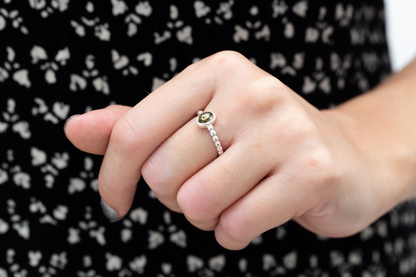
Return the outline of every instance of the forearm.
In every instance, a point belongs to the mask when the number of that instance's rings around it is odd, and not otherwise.
[[[400,192],[397,196],[397,201],[402,201],[416,196],[416,59],[401,72],[395,74],[370,92],[355,98],[332,110],[326,112],[333,115],[340,123],[342,129],[359,151],[367,155],[376,169],[376,173],[383,178],[387,186],[401,186]]]

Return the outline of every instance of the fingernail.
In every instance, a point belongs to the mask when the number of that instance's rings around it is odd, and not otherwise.
[[[101,204],[102,210],[104,214],[110,221],[111,222],[115,222],[120,220],[124,218],[123,217],[119,218],[117,212],[117,211],[112,208],[106,203],[105,203],[103,199],[101,199]]]
[[[80,116],[82,114],[75,114],[71,116],[66,120],[66,121],[64,125],[64,133],[66,128],[66,127],[70,119],[71,119],[77,116]]]

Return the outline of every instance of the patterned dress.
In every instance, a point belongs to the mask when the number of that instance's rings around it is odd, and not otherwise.
[[[330,239],[315,235],[291,221],[257,237],[242,251],[227,251],[217,244],[213,232],[204,232],[192,226],[182,215],[169,211],[154,197],[144,180],[140,180],[132,209],[123,220],[111,224],[102,214],[97,186],[97,177],[102,157],[86,154],[73,147],[64,135],[63,125],[67,117],[116,103],[133,106],[188,65],[220,50],[237,50],[260,67],[277,77],[312,104],[321,109],[334,106],[371,89],[391,73],[385,33],[383,0],[262,0],[255,1],[213,0],[90,0],[0,0],[0,276],[77,276],[81,277],[110,276],[282,276],[312,277],[348,276],[416,276],[416,208],[413,202],[401,204],[357,235],[342,239]]]

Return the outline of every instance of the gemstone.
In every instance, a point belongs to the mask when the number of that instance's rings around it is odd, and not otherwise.
[[[201,114],[200,114],[198,118],[198,122],[201,124],[205,124],[213,120],[214,118],[214,114],[210,112],[205,112]]]

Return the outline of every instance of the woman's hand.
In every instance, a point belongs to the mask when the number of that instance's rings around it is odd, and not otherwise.
[[[360,231],[405,198],[409,188],[405,182],[394,185],[391,170],[380,160],[383,156],[370,147],[362,147],[361,140],[367,138],[359,127],[361,123],[348,113],[335,110],[319,111],[274,77],[260,69],[236,52],[220,52],[188,67],[170,81],[152,93],[132,108],[121,106],[111,106],[102,110],[93,111],[71,119],[66,126],[66,135],[75,146],[84,151],[96,154],[105,154],[99,176],[99,189],[102,199],[117,212],[118,217],[124,216],[130,209],[138,180],[142,176],[161,202],[173,211],[182,212],[191,223],[202,230],[215,230],[216,239],[224,247],[230,249],[242,249],[256,236],[291,219],[317,234],[332,237],[348,236]],[[197,127],[195,120],[197,110],[214,112],[218,117],[214,126],[225,153],[220,157],[208,131]]]

